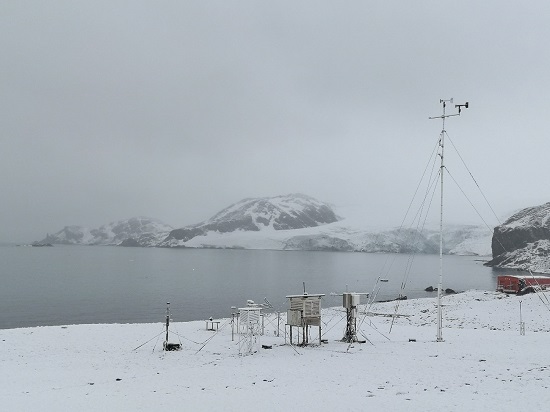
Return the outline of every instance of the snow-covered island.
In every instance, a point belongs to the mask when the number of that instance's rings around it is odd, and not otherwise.
[[[410,253],[439,253],[439,227],[410,228],[380,227],[369,225],[364,216],[349,216],[332,205],[301,194],[291,194],[284,196],[244,199],[226,208],[204,222],[176,229],[156,219],[142,217],[123,220],[104,225],[97,229],[91,229],[79,226],[67,226],[56,233],[47,235],[39,244],[116,245],[121,246],[184,248],[217,248],[330,251]],[[509,269],[528,270],[538,273],[550,273],[550,202],[542,205],[526,208],[514,214],[493,230],[485,226],[446,224],[443,230],[443,254],[493,256],[486,265]]]
[[[206,221],[176,229],[156,219],[141,217],[113,222],[94,229],[78,226],[67,226],[56,233],[48,235],[39,243],[91,245],[108,245],[154,247],[222,248],[289,250],[313,250],[404,253],[439,253],[439,228],[425,228],[421,230],[408,228],[380,227],[369,225],[364,216],[349,216],[349,210],[339,211],[332,205],[302,194],[291,194],[283,196],[244,199],[224,209]],[[470,225],[447,225],[444,230],[444,253],[450,254],[487,256],[491,254],[491,229]]]
[[[435,342],[436,299],[419,299],[399,302],[398,314],[390,334],[388,329],[393,318],[384,316],[395,312],[395,302],[377,303],[371,307],[372,316],[360,316],[359,335],[369,341],[350,345],[341,341],[345,328],[344,308],[325,308],[322,314],[323,339],[328,341],[320,346],[296,347],[285,343],[284,333],[276,337],[276,315],[267,316],[261,343],[272,347],[246,356],[239,355],[238,335],[232,342],[230,319],[220,319],[219,332],[206,330],[204,321],[171,324],[171,341],[182,342],[183,350],[174,352],[162,352],[163,323],[147,324],[77,325],[0,330],[2,380],[0,394],[3,410],[38,410],[121,411],[132,410],[257,411],[305,410],[330,411],[340,410],[435,411],[544,411],[550,402],[550,366],[544,350],[550,342],[548,295],[509,296],[496,292],[469,291],[444,297],[444,342]],[[519,330],[519,305],[521,301],[526,333],[523,337]]]

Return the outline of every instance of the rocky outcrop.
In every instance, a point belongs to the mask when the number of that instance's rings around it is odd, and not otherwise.
[[[497,267],[519,269],[542,273],[548,273],[550,268],[550,202],[539,206],[526,208],[513,215],[501,225],[496,227],[493,234],[492,245],[493,259],[486,265]]]
[[[140,247],[142,246],[137,239],[129,238],[124,240],[119,244],[119,246],[128,247]]]

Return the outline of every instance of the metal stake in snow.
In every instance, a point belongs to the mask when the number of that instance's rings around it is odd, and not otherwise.
[[[231,310],[231,322],[232,336],[231,340],[234,341],[234,336],[235,324],[236,319],[237,321],[237,332],[238,330],[238,312],[236,307],[232,305]]]
[[[169,323],[170,319],[169,308],[170,302],[167,302],[166,317],[166,330],[165,345],[165,347],[169,340]]]
[[[442,331],[442,317],[441,298],[443,271],[443,240],[442,236],[443,226],[443,194],[444,172],[444,139],[446,131],[445,130],[445,120],[447,117],[460,116],[462,107],[468,108],[469,104],[467,101],[465,104],[454,105],[458,109],[458,113],[449,115],[446,114],[446,103],[453,103],[453,98],[448,100],[440,99],[443,108],[441,116],[430,117],[429,119],[442,119],[442,130],[440,135],[439,144],[441,149],[440,154],[441,161],[440,170],[441,188],[440,193],[441,197],[440,208],[440,269],[438,285],[437,306],[437,342],[443,342]]]
[[[522,301],[519,302],[520,318],[520,335],[524,336],[525,334],[525,324],[522,319]]]

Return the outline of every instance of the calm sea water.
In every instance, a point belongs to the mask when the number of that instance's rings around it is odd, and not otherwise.
[[[340,293],[346,290],[360,292],[371,292],[379,275],[390,280],[382,284],[379,300],[397,297],[406,267],[411,257],[407,255],[325,252],[301,252],[246,250],[172,249],[70,246],[40,247],[17,247],[2,246],[0,250],[2,266],[0,270],[0,328],[91,323],[120,323],[163,322],[166,302],[170,302],[174,321],[198,320],[210,317],[229,317],[231,306],[244,307],[248,298],[261,303],[266,297],[277,310],[286,310],[286,294],[302,294],[304,281],[308,293],[326,293],[324,307],[341,305],[341,297],[328,296],[332,292]],[[483,266],[478,257],[444,256],[444,286],[457,290],[478,289],[495,290],[497,271]],[[423,291],[428,285],[437,286],[439,271],[439,257],[435,255],[419,255],[415,257],[407,280],[405,293],[409,298],[435,296]]]

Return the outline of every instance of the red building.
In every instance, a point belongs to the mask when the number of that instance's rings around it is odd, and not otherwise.
[[[517,293],[524,288],[528,286],[539,286],[543,289],[550,288],[550,277],[546,276],[534,275],[525,276],[507,275],[499,275],[497,278],[497,291],[508,293]]]

